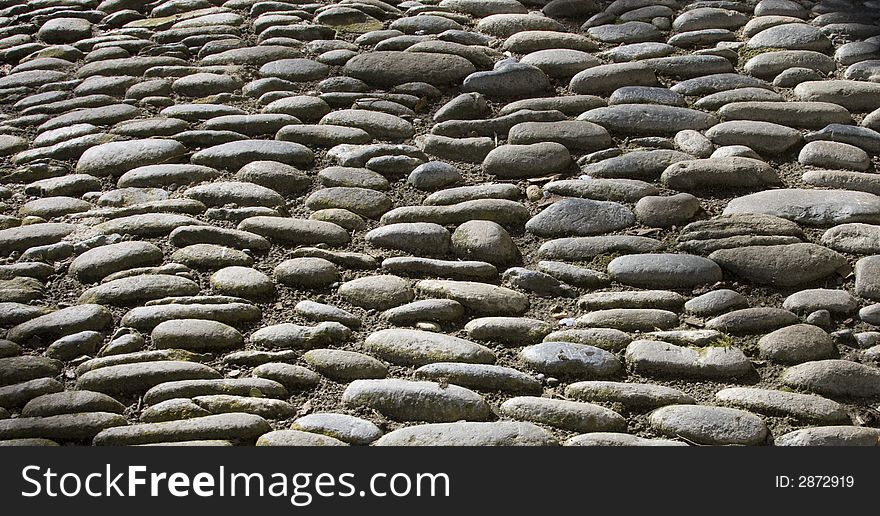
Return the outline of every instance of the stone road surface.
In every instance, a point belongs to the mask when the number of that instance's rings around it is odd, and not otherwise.
[[[880,439],[880,1],[830,0],[422,0],[338,0],[0,0],[0,336],[0,444],[387,445],[879,445]]]

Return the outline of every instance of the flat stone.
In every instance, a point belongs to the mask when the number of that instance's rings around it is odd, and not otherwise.
[[[46,345],[61,337],[82,331],[101,331],[112,323],[112,316],[109,310],[102,306],[94,304],[83,304],[58,310],[48,314],[35,317],[19,324],[10,329],[5,337],[11,341],[25,345],[29,344]]]
[[[346,382],[359,379],[384,378],[388,372],[388,367],[380,361],[368,355],[352,351],[325,349],[315,349],[306,352],[303,357],[310,365],[323,375],[335,381]]]
[[[745,63],[744,70],[750,75],[764,79],[771,79],[786,70],[795,67],[807,68],[824,73],[831,73],[836,67],[833,59],[822,53],[814,50],[784,50],[763,52],[751,58]]]
[[[693,405],[671,405],[655,410],[648,419],[654,428],[668,436],[680,436],[701,444],[714,445],[761,445],[768,437],[769,431],[763,420],[751,413],[738,409]]]
[[[220,378],[220,374],[212,368],[202,364],[180,361],[167,360],[167,361],[144,362],[127,364],[112,365],[89,371],[77,378],[77,388],[110,394],[131,395],[145,392],[151,388],[162,383],[179,380]]]
[[[654,25],[640,21],[627,21],[623,23],[610,25],[601,25],[596,27],[592,27],[587,30],[588,34],[593,38],[604,43],[618,44],[619,43],[625,43],[629,44],[650,41],[657,41],[662,38],[662,34]]]
[[[155,405],[164,401],[182,398],[193,398],[199,396],[221,395],[242,396],[250,396],[258,398],[272,398],[279,399],[288,397],[288,393],[284,386],[276,381],[260,378],[237,378],[231,379],[219,378],[217,379],[190,379],[165,381],[151,388],[144,394],[143,402],[148,405]]]
[[[122,415],[103,412],[92,412],[77,414],[66,414],[44,417],[23,417],[12,419],[0,420],[0,439],[49,439],[55,441],[79,441],[92,439],[95,435],[106,429],[126,425],[126,420]]]
[[[629,367],[636,373],[660,376],[681,376],[706,379],[721,378],[731,379],[745,377],[754,374],[751,363],[739,348],[731,347],[714,347],[698,348],[678,346],[661,341],[645,340],[635,340],[626,347],[626,360]]]
[[[196,152],[190,159],[193,164],[215,168],[221,170],[238,170],[249,163],[256,161],[274,161],[298,167],[310,167],[314,158],[312,151],[302,145],[291,142],[271,140],[240,140],[213,146]]]
[[[104,394],[90,391],[67,391],[47,394],[32,399],[22,408],[21,417],[45,417],[57,415],[93,412],[101,412],[122,414],[126,407],[111,397]]]
[[[826,424],[843,423],[848,423],[850,418],[844,406],[834,401],[818,396],[775,390],[741,387],[720,389],[715,396],[715,400],[740,408],[773,416],[778,415],[792,417],[799,420]]]
[[[391,275],[373,276],[356,279],[341,285],[338,290],[339,295],[351,303],[366,308],[384,310],[413,300],[414,294],[408,281],[402,278]]]
[[[614,280],[627,285],[642,287],[671,288],[689,288],[700,285],[716,283],[722,279],[721,268],[711,260],[697,256],[682,254],[632,254],[616,258],[608,264],[608,273]]]
[[[770,156],[784,154],[802,142],[803,138],[800,131],[780,124],[755,120],[747,121],[733,121],[722,122],[706,130],[706,135],[714,144],[723,146],[742,145],[748,147],[761,155]]]
[[[720,249],[709,255],[709,259],[717,263],[725,270],[737,276],[745,278],[755,283],[785,286],[792,286],[816,282],[835,273],[849,273],[849,265],[843,256],[820,245],[808,243],[799,243],[779,246],[756,246],[727,249]]]
[[[764,333],[798,323],[798,317],[793,313],[784,309],[768,307],[756,307],[735,310],[716,317],[706,322],[706,328],[713,329],[735,335],[744,335]]]
[[[151,300],[165,297],[181,295],[196,295],[200,289],[197,284],[183,277],[160,274],[154,275],[143,275],[117,279],[91,288],[83,292],[79,298],[79,304],[106,304],[118,306],[132,305]]]
[[[82,282],[89,283],[97,281],[113,273],[132,268],[157,265],[161,263],[163,255],[162,251],[154,245],[146,242],[121,242],[92,249],[80,255],[72,262],[69,270]]]
[[[761,213],[785,218],[805,225],[823,227],[852,222],[880,223],[880,198],[872,194],[842,190],[823,190],[786,189],[761,192],[730,200],[724,211],[724,215],[747,213]]]
[[[630,434],[611,432],[592,432],[585,434],[577,435],[565,441],[564,446],[623,446],[627,447],[636,446],[689,446],[683,442],[664,439],[649,439],[636,436]]]
[[[553,325],[540,320],[526,318],[504,317],[485,317],[471,320],[464,328],[470,338],[477,340],[513,344],[528,344],[540,342],[542,338],[552,331]]]
[[[120,188],[131,187],[137,188],[150,187],[162,187],[174,184],[183,185],[212,180],[218,177],[220,173],[213,168],[196,165],[174,164],[162,164],[158,165],[149,165],[128,170],[118,179],[117,184]]]
[[[254,233],[273,241],[281,243],[306,245],[324,243],[335,246],[347,244],[350,238],[348,232],[341,227],[333,223],[302,219],[280,217],[256,216],[245,219],[238,225],[238,229]]]
[[[830,80],[828,81],[809,81],[800,83],[794,88],[793,93],[799,100],[828,102],[840,105],[852,112],[869,112],[880,107],[880,101],[877,100],[880,95],[880,85],[870,82],[846,80]]]
[[[647,226],[664,228],[683,224],[693,219],[702,209],[698,198],[688,193],[681,193],[669,196],[660,196],[650,195],[639,198],[634,209],[634,213],[639,222]]]
[[[418,368],[415,373],[417,379],[440,381],[445,381],[471,389],[482,391],[497,391],[528,394],[540,394],[542,390],[541,382],[529,375],[513,368],[484,364],[448,363],[438,363],[428,364]]]
[[[453,234],[451,239],[452,249],[456,256],[462,259],[470,259],[489,262],[497,266],[509,265],[518,262],[521,258],[520,251],[507,231],[497,223],[489,221],[472,220],[460,225]]]
[[[54,244],[60,241],[75,230],[77,227],[71,224],[59,223],[42,223],[4,229],[0,230],[0,249],[3,249],[3,255],[16,251],[20,252],[35,246]]]
[[[707,293],[688,300],[684,305],[685,310],[699,316],[708,316],[717,315],[728,311],[745,308],[749,306],[748,300],[741,294],[735,291],[728,289],[720,289],[711,291]]]
[[[257,440],[256,446],[345,446],[346,443],[332,437],[304,431],[294,430],[277,430],[262,434]]]
[[[242,336],[235,328],[216,321],[192,319],[181,319],[162,322],[154,328],[151,334],[151,339],[156,348],[177,349],[183,349],[197,351],[211,351],[229,349],[239,347],[245,343]]]
[[[647,181],[652,181],[660,178],[660,174],[670,165],[678,161],[692,160],[694,157],[679,151],[667,149],[657,149],[642,151],[638,150],[596,162],[588,164],[582,169],[584,173],[592,177],[598,177],[624,179],[639,179]]]
[[[95,436],[93,444],[113,446],[185,441],[205,439],[228,439],[246,442],[253,442],[261,435],[270,431],[271,427],[262,417],[251,414],[234,413],[207,416],[177,421],[141,424],[105,430]]]
[[[561,172],[568,168],[572,162],[567,148],[559,143],[546,141],[541,143],[534,143],[526,145],[502,145],[489,152],[483,162],[483,169],[486,174],[493,175],[501,179],[508,179],[546,176]]]
[[[582,327],[589,327],[612,328],[624,331],[651,331],[657,329],[669,329],[675,327],[679,324],[678,316],[673,312],[666,310],[643,308],[615,308],[609,309],[592,311],[578,318],[576,324]]]
[[[880,391],[880,371],[873,367],[846,360],[831,359],[806,362],[789,368],[784,371],[781,378],[782,382],[787,386],[829,396],[846,397],[876,397]]]
[[[661,246],[660,241],[651,238],[626,235],[611,235],[603,236],[560,238],[546,242],[539,249],[539,257],[575,261],[588,261],[600,255],[611,254],[646,253],[658,250]]]
[[[583,113],[578,119],[595,123],[608,129],[611,133],[630,136],[642,136],[673,135],[682,130],[688,129],[700,131],[707,129],[719,122],[714,116],[699,111],[681,107],[650,104],[623,104],[597,108]]]
[[[306,198],[305,203],[308,208],[312,210],[335,209],[345,209],[363,217],[377,218],[391,209],[393,204],[390,198],[383,193],[366,188],[350,187],[332,187],[319,189]]]
[[[749,101],[729,103],[720,108],[718,112],[721,118],[725,120],[747,120],[768,122],[798,128],[819,129],[829,124],[852,124],[851,114],[843,107],[833,103],[812,101],[761,102]]]
[[[460,82],[468,75],[475,71],[473,64],[463,57],[447,54],[433,54],[413,52],[376,51],[358,55],[346,62],[344,73],[374,85],[386,87],[416,81],[420,81],[439,86]]]
[[[630,409],[641,410],[652,409],[667,405],[680,404],[695,404],[696,400],[690,396],[676,389],[659,385],[602,381],[586,381],[569,384],[564,391],[567,397],[585,401],[603,403],[619,403]]]
[[[486,347],[464,339],[447,335],[417,330],[401,329],[386,329],[371,334],[365,339],[364,344],[365,349],[383,359],[399,365],[415,365],[419,366],[436,362],[459,362],[483,364],[490,364],[495,362],[495,354]]]
[[[314,413],[296,419],[291,426],[291,430],[297,430],[319,434],[342,441],[351,445],[366,445],[381,437],[384,433],[377,426],[367,420],[343,414],[327,413]]]
[[[374,139],[393,141],[401,141],[411,138],[414,134],[414,129],[411,123],[404,119],[395,115],[378,111],[373,111],[362,109],[347,109],[334,111],[324,116],[319,123],[323,125],[333,125],[358,128],[364,130]]]
[[[581,176],[581,179],[575,179],[551,181],[544,186],[544,191],[567,197],[576,197],[607,201],[626,202],[634,202],[646,196],[659,194],[659,189],[649,183],[634,179],[611,179],[591,178],[587,176]]]
[[[291,323],[283,323],[262,327],[251,335],[250,342],[256,345],[274,348],[291,348],[306,349],[342,343],[349,339],[351,333],[350,329],[341,323],[332,322],[322,322],[315,326],[303,326]]]
[[[518,62],[513,59],[506,59],[496,63],[491,71],[478,71],[467,76],[460,89],[464,92],[476,92],[489,97],[528,97],[541,96],[550,90],[550,82],[544,71],[540,68],[524,62]]]
[[[873,428],[850,426],[825,426],[821,427],[800,429],[782,435],[776,438],[774,442],[775,446],[878,446],[880,442],[880,431]]]
[[[464,317],[465,311],[464,307],[456,301],[449,299],[425,299],[405,304],[382,312],[382,318],[395,325],[412,325],[421,322],[446,322],[457,321]]]
[[[583,309],[592,310],[613,309],[611,308],[626,309],[646,308],[676,311],[680,309],[687,299],[679,293],[663,290],[641,290],[639,291],[627,291],[593,292],[580,297],[578,301],[578,307]]]
[[[783,48],[793,50],[810,50],[823,52],[832,48],[831,41],[817,28],[810,25],[797,23],[799,24],[784,24],[768,28],[751,37],[746,45],[750,48]]]
[[[172,140],[150,139],[108,143],[93,147],[82,154],[77,163],[76,168],[77,173],[86,174],[94,176],[119,176],[130,170],[144,166],[160,164],[180,157],[186,153],[186,148],[178,142]]]
[[[859,305],[855,298],[850,294],[843,290],[827,289],[809,289],[796,292],[787,297],[783,304],[783,308],[799,314],[808,314],[820,310],[827,310],[833,314],[839,315],[848,314],[856,311]]]
[[[292,392],[311,389],[317,386],[320,382],[320,375],[304,367],[290,364],[273,362],[268,362],[255,367],[252,372],[252,376],[282,385],[286,389]]]
[[[451,244],[451,238],[449,232],[441,225],[430,223],[403,223],[383,226],[368,232],[365,237],[368,243],[376,247],[393,249],[420,256],[445,255]]]
[[[276,280],[287,286],[311,289],[316,288],[325,288],[339,281],[340,277],[339,271],[333,263],[327,260],[320,258],[303,257],[290,259],[280,263],[274,270],[274,276]]]
[[[462,420],[487,420],[491,415],[491,408],[481,396],[465,388],[453,385],[442,386],[433,382],[412,381],[395,379],[383,380],[356,380],[349,384],[342,396],[342,402],[349,407],[367,407],[378,411],[390,419],[408,421],[448,422]]]
[[[422,293],[437,297],[456,300],[468,310],[481,315],[518,315],[526,311],[529,305],[528,299],[525,295],[510,289],[483,283],[464,281],[434,280],[423,280],[416,284],[416,289]]]
[[[619,230],[632,225],[635,221],[635,215],[625,206],[614,202],[569,198],[557,201],[529,220],[526,224],[526,230],[541,237],[548,237],[587,236]]]
[[[501,405],[501,413],[506,416],[517,419],[521,419],[557,427],[565,430],[585,432],[596,431],[621,431],[626,429],[626,420],[619,414],[609,409],[589,403],[537,397],[524,396],[509,399]]]
[[[778,329],[762,337],[758,343],[759,352],[762,357],[777,362],[792,364],[827,358],[833,358],[837,356],[837,350],[831,337],[822,329],[809,324],[798,324]]]
[[[599,271],[567,264],[563,262],[542,260],[538,264],[538,269],[542,272],[551,276],[562,282],[572,286],[586,288],[596,288],[606,286],[611,282],[610,278],[605,274]]]
[[[526,347],[520,352],[520,358],[530,367],[540,372],[577,378],[587,378],[615,376],[623,370],[620,362],[612,353],[590,345],[564,342],[545,342]]]
[[[375,446],[550,446],[558,444],[549,432],[534,424],[526,422],[455,422],[409,426],[388,433],[375,442]]]
[[[768,164],[760,160],[743,157],[727,157],[675,162],[665,169],[661,177],[663,184],[669,188],[681,191],[696,191],[709,189],[732,188],[750,188],[774,186],[778,186],[782,183],[775,170]]]

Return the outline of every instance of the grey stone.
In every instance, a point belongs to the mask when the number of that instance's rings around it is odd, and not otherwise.
[[[520,357],[528,366],[540,372],[577,378],[586,378],[614,376],[622,372],[622,366],[620,362],[612,353],[590,345],[564,342],[545,342],[526,347],[521,350]]]
[[[340,382],[346,382],[359,379],[384,378],[388,373],[388,367],[380,361],[368,355],[352,351],[328,349],[315,349],[306,352],[303,356],[307,363],[323,375],[332,380]]]
[[[291,426],[291,430],[297,430],[319,434],[346,442],[351,445],[366,445],[381,437],[384,433],[377,426],[367,420],[343,414],[327,413],[314,413],[296,419]]]
[[[713,329],[735,335],[744,335],[764,333],[798,323],[798,317],[793,313],[784,309],[769,307],[757,307],[753,308],[747,308],[731,311],[707,321],[706,328]]]
[[[825,426],[795,430],[777,437],[773,443],[777,446],[880,446],[880,432],[873,428],[850,426]]]
[[[483,169],[486,174],[494,175],[503,179],[538,177],[555,174],[568,168],[572,162],[568,151],[563,144],[552,142],[544,142],[525,145],[508,145],[500,146],[488,153],[483,163]]]
[[[584,432],[597,431],[621,431],[626,429],[626,420],[619,414],[609,409],[589,403],[537,397],[524,396],[509,399],[501,405],[501,413],[506,416],[544,424],[567,430]]]
[[[529,302],[527,296],[513,290],[488,284],[467,281],[429,280],[422,280],[416,286],[416,290],[429,295],[458,301],[468,310],[480,315],[518,315],[528,310]]]
[[[395,325],[410,325],[421,322],[448,322],[460,320],[465,314],[465,308],[456,301],[449,299],[423,299],[392,308],[383,312],[382,317]]]
[[[734,188],[750,188],[782,185],[782,183],[775,170],[765,162],[751,158],[739,157],[728,157],[675,162],[665,169],[661,177],[663,184],[669,188],[681,191],[695,191],[709,189]]]
[[[351,330],[341,323],[331,321],[322,322],[315,326],[303,326],[291,323],[282,323],[263,327],[253,333],[250,337],[250,342],[256,345],[274,348],[284,348],[307,349],[345,342],[351,336]]]
[[[666,310],[643,308],[617,308],[592,311],[578,318],[576,322],[577,326],[588,327],[613,328],[625,331],[651,331],[657,329],[669,329],[678,325],[679,321],[677,315],[673,312]]]
[[[500,366],[483,364],[447,363],[440,363],[426,364],[415,371],[416,378],[427,380],[444,381],[472,389],[483,391],[500,391],[513,393],[534,394],[540,394],[542,390],[541,383],[531,376],[515,369]]]
[[[816,282],[835,273],[849,273],[849,266],[845,258],[836,252],[819,245],[807,243],[798,243],[778,246],[756,246],[728,249],[720,249],[709,255],[710,259],[717,263],[728,272],[756,283],[784,286],[792,286]]]
[[[584,401],[603,403],[619,403],[630,409],[640,410],[651,409],[673,404],[693,404],[697,401],[690,396],[676,389],[659,385],[602,381],[586,381],[569,384],[565,390],[565,396]]]
[[[850,397],[874,397],[880,393],[880,371],[873,367],[846,360],[829,359],[807,362],[789,368],[784,371],[781,378],[782,382],[787,386],[829,396]]]
[[[608,273],[614,280],[627,285],[642,287],[671,288],[690,288],[705,284],[712,284],[721,280],[721,268],[714,262],[708,259],[696,256],[683,254],[635,254],[617,257],[608,264]]]
[[[413,300],[414,293],[408,281],[397,276],[389,275],[383,276],[373,276],[356,279],[342,284],[338,290],[339,295],[348,302],[365,308],[385,310]]]
[[[847,423],[851,420],[844,406],[836,402],[820,396],[757,388],[735,387],[722,389],[715,394],[716,400],[740,408],[770,415],[780,415],[793,417],[799,420],[826,424],[841,423]]]
[[[580,236],[586,236],[618,230],[632,225],[635,221],[635,216],[628,208],[620,204],[608,201],[597,201],[586,199],[563,199],[551,205],[528,221],[526,225],[527,231],[543,237],[560,237],[573,235]]]
[[[699,131],[707,129],[718,123],[717,119],[713,116],[700,111],[682,107],[648,104],[623,104],[593,109],[582,114],[578,119],[595,123],[604,127],[612,133],[626,136],[673,135],[682,130],[690,129]]]
[[[229,439],[247,442],[253,442],[259,436],[271,430],[270,426],[262,417],[250,414],[235,413],[207,416],[185,420],[143,424],[106,429],[96,435],[93,444],[98,445],[109,445],[113,446],[167,442],[187,441],[205,439]]]
[[[661,341],[645,340],[635,340],[626,347],[626,362],[635,373],[668,377],[682,376],[691,378],[714,379],[726,378],[730,379],[746,377],[755,374],[751,363],[738,347],[714,347],[698,348],[678,346]]]
[[[391,419],[407,421],[449,422],[463,419],[477,421],[489,419],[491,412],[490,406],[481,396],[465,388],[453,385],[442,386],[437,383],[394,379],[384,380],[356,380],[349,384],[342,396],[342,402],[349,407],[366,407],[374,409]]]
[[[450,233],[442,226],[431,223],[403,223],[382,226],[367,233],[365,237],[369,244],[381,248],[393,249],[420,256],[445,255],[451,244]]]
[[[385,360],[400,365],[423,365],[436,362],[457,362],[490,364],[495,362],[495,355],[489,348],[464,339],[443,334],[407,329],[385,329],[371,334],[365,339],[364,344],[365,349]]]
[[[784,300],[783,308],[799,314],[808,314],[820,310],[826,310],[831,313],[840,315],[852,313],[858,308],[858,303],[854,297],[844,290],[824,289],[809,289],[793,293]]]
[[[735,291],[728,289],[714,290],[691,299],[684,304],[685,310],[699,316],[711,316],[730,311],[749,307],[748,300],[741,294]]]
[[[376,442],[376,446],[550,446],[558,444],[549,432],[534,424],[525,422],[455,422],[409,426],[386,434]]]
[[[809,324],[797,324],[778,329],[762,337],[758,342],[759,354],[764,358],[782,363],[793,364],[827,358],[837,357],[837,350],[830,336],[822,329]]]
[[[670,405],[656,410],[651,414],[649,419],[652,426],[666,435],[683,437],[701,444],[714,445],[760,445],[769,437],[769,430],[762,419],[746,411],[730,408],[693,405]]]

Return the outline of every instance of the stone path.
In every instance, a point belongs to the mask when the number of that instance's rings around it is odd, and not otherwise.
[[[880,445],[880,2],[848,0],[462,0],[305,2],[288,0],[0,0],[0,328],[0,444],[513,445]]]

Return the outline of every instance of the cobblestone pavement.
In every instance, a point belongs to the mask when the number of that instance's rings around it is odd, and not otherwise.
[[[183,443],[197,445],[880,445],[880,132],[880,1],[464,0],[306,2],[302,0],[0,0],[0,336],[0,444],[95,445]]]

